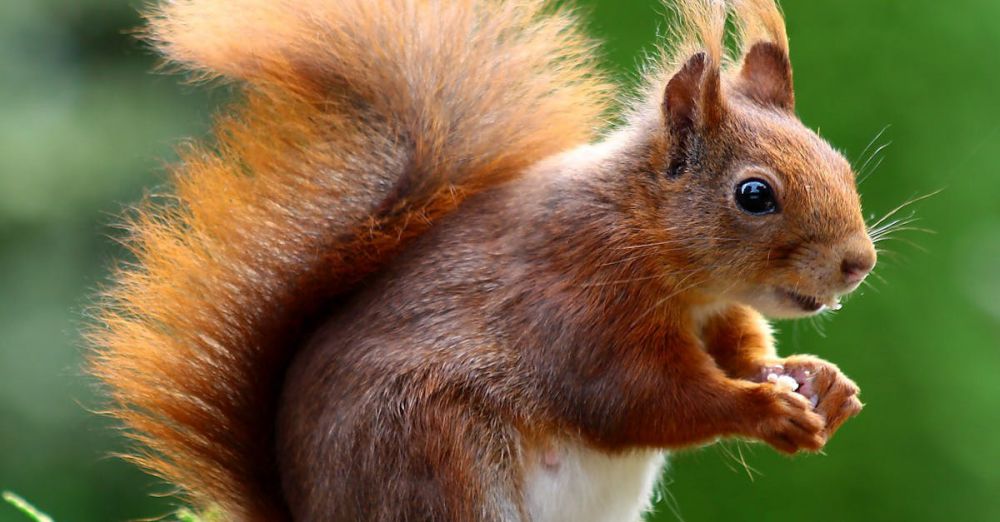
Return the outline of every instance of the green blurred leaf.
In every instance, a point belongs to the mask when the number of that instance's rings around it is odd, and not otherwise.
[[[5,501],[12,505],[28,517],[37,522],[52,522],[51,518],[38,510],[22,498],[11,492],[3,492],[2,497]]]

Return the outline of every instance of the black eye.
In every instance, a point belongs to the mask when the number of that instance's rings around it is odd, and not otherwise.
[[[736,189],[735,198],[737,205],[746,212],[755,215],[769,214],[777,211],[778,209],[774,193],[770,185],[765,181],[760,179],[752,178],[743,181],[739,183]]]

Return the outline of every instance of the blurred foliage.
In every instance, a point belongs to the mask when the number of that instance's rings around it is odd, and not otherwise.
[[[916,205],[921,226],[936,230],[934,235],[912,234],[888,245],[874,280],[840,312],[818,322],[780,323],[782,352],[813,352],[839,363],[862,387],[867,408],[831,441],[824,455],[786,459],[761,446],[730,443],[677,455],[667,473],[655,520],[901,520],[1000,520],[1000,196],[1000,103],[995,93],[1000,83],[1000,4],[994,0],[841,0],[837,2],[786,0],[800,115],[860,165],[867,145],[888,125],[874,146],[892,142],[869,166],[880,165],[861,186],[867,211],[876,217],[913,196],[944,188],[942,193]],[[162,182],[162,166],[181,137],[202,135],[226,92],[191,88],[172,78],[151,73],[154,58],[126,32],[140,24],[135,5],[109,0],[14,0],[0,3],[0,286],[0,484],[30,498],[58,520],[109,521],[161,515],[176,509],[170,498],[147,496],[170,489],[109,455],[123,449],[123,440],[108,422],[88,411],[101,407],[91,382],[82,376],[79,330],[88,303],[120,249],[113,243],[115,215]],[[592,0],[583,2],[596,34],[606,39],[608,65],[627,77],[663,27],[663,9],[656,0]],[[16,511],[0,505],[0,520],[18,520]]]
[[[26,517],[36,522],[52,522],[51,518],[37,509],[25,500],[14,494],[9,492],[3,492],[2,499],[20,512]]]

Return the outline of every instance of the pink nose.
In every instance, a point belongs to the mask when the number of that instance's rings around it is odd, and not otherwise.
[[[841,268],[846,284],[853,285],[859,283],[871,272],[875,264],[875,260],[874,256],[848,256],[841,262]]]

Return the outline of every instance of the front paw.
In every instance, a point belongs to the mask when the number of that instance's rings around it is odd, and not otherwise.
[[[858,398],[859,387],[835,365],[813,356],[805,355],[796,355],[762,367],[758,382],[774,381],[774,376],[787,376],[795,380],[798,385],[797,392],[808,399],[825,421],[824,436],[829,439],[848,418],[858,414],[864,406]]]
[[[825,434],[825,424],[823,418],[813,411],[812,405],[805,397],[789,389],[783,383],[770,383],[764,382],[755,390],[759,411],[757,424],[752,435],[784,453],[793,454],[801,450],[810,451],[818,451],[825,445],[827,438]]]

